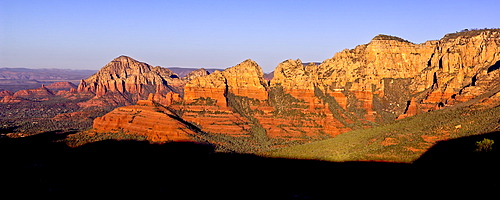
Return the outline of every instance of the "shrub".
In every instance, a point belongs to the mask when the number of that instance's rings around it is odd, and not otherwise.
[[[494,141],[490,139],[485,138],[481,141],[477,141],[476,143],[476,147],[477,147],[475,151],[478,152],[489,152],[493,150],[493,147]]]
[[[496,31],[500,31],[500,29],[496,28],[486,28],[482,29],[464,29],[461,31],[455,33],[451,33],[447,34],[443,37],[443,40],[454,39],[458,38],[459,37],[469,37],[467,38],[473,37],[479,35],[484,32],[490,31],[494,32]]]
[[[304,116],[304,113],[301,112],[301,109],[307,109],[308,107],[305,102],[304,100],[300,100],[285,92],[282,86],[278,84],[275,86],[270,88],[269,95],[269,102],[272,107],[273,105],[274,111],[272,112],[276,115],[291,116]]]

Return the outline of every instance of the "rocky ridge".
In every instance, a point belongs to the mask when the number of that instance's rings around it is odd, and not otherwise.
[[[331,137],[353,129],[360,129],[429,111],[457,105],[474,99],[478,102],[498,103],[499,71],[500,39],[499,30],[490,29],[471,34],[459,34],[453,37],[448,36],[440,40],[428,41],[421,44],[415,44],[395,36],[381,35],[374,37],[370,43],[341,51],[320,64],[312,63],[304,65],[301,60],[287,60],[279,64],[270,83],[266,85],[259,71],[248,74],[256,65],[240,65],[192,81],[185,86],[184,102],[198,105],[185,105],[180,109],[184,111],[188,120],[198,124],[206,130],[221,132],[223,124],[229,132],[248,133],[240,135],[249,135],[259,131],[272,138],[303,139],[307,137],[318,138],[327,136]],[[229,81],[227,77],[237,76],[240,84]],[[202,116],[194,112],[211,112]],[[229,103],[233,99],[241,103]],[[233,119],[242,119],[239,124]],[[234,116],[232,120],[224,114]],[[211,122],[210,118],[218,120]],[[240,90],[235,90],[236,85]]]
[[[337,53],[333,58],[326,60],[318,66],[302,67],[297,63],[301,61],[286,61],[278,66],[271,85],[282,85],[286,91],[301,89],[312,93],[314,87],[318,87],[325,93],[335,97],[339,104],[348,104],[344,108],[355,106],[355,101],[360,100],[363,108],[369,112],[374,112],[375,118],[385,116],[396,117],[404,113],[410,102],[411,97],[415,98],[415,103],[422,104],[421,109],[426,112],[440,107],[453,105],[457,102],[462,102],[472,98],[484,92],[491,84],[496,85],[495,77],[497,72],[493,69],[500,58],[499,37],[499,30],[484,30],[472,36],[468,35],[444,38],[438,41],[430,41],[420,44],[415,44],[393,36],[378,35],[370,43]],[[297,94],[293,96],[312,96],[310,95]],[[338,91],[342,92],[342,96]]]
[[[77,87],[79,87],[70,82],[55,82],[55,83],[45,86],[48,89],[55,92],[63,90],[70,91],[76,91]]]
[[[183,139],[198,137],[213,144],[232,146],[232,151],[254,152],[287,145],[292,141],[302,143],[335,136],[351,130],[366,128],[446,107],[476,105],[498,105],[500,101],[500,29],[488,29],[447,35],[442,39],[416,44],[394,36],[378,35],[368,43],[336,53],[333,57],[322,62],[305,64],[300,60],[286,60],[276,67],[273,80],[266,80],[260,66],[252,60],[246,60],[236,66],[209,74],[202,70],[198,70],[183,78],[165,68],[154,67],[125,56],[118,57],[87,79],[82,80],[76,91],[53,94],[75,99],[80,95],[93,98],[79,103],[82,108],[98,108],[104,105],[111,108],[127,105],[116,109],[103,118],[97,118],[94,122],[94,133],[124,132],[143,136],[154,142],[173,140],[177,137],[161,131],[169,127],[157,126],[162,120],[178,124],[191,125],[203,131],[203,136],[192,133],[177,136]],[[131,116],[141,116],[145,121],[131,121]],[[21,94],[11,96],[19,98],[26,94]],[[247,149],[238,149],[237,145],[243,146]],[[176,118],[164,118],[169,115]]]

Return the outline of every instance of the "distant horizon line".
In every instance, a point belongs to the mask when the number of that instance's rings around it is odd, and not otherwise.
[[[65,68],[39,68],[21,67],[0,67],[0,70],[5,69],[18,69],[37,70],[56,70],[75,71],[94,71],[96,72],[100,70],[101,69],[83,69]],[[180,67],[176,66],[172,67],[167,67],[159,66],[161,67],[169,69],[199,69],[216,70],[224,70],[229,68],[231,67],[224,68],[220,68],[202,67],[197,68],[195,67]],[[268,74],[274,72],[274,68],[273,70],[268,72],[263,72],[266,74]],[[315,62],[313,63],[317,63],[319,62]]]

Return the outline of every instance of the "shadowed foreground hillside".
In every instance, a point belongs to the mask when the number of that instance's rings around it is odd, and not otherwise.
[[[439,144],[414,164],[366,162],[346,162],[340,163],[309,160],[295,160],[264,158],[251,155],[215,153],[211,146],[192,143],[169,143],[162,145],[152,145],[146,142],[110,140],[87,144],[77,148],[67,147],[64,143],[55,141],[62,139],[67,135],[52,132],[18,139],[0,138],[2,185],[0,189],[2,194],[13,193],[16,197],[29,196],[57,196],[69,198],[86,196],[93,197],[108,195],[115,197],[133,195],[180,199],[199,198],[258,199],[307,199],[334,198],[340,195],[349,195],[353,197],[369,196],[398,197],[409,197],[433,195],[454,196],[462,195],[462,191],[473,192],[479,191],[478,196],[495,193],[499,185],[498,164],[494,164],[498,159],[498,151],[490,152],[479,157],[463,156],[475,154],[469,151],[454,151],[462,148],[461,143],[448,142]],[[440,145],[453,146],[454,155],[450,157],[445,146],[441,149]],[[494,139],[498,139],[498,132],[490,134]],[[449,159],[444,165],[441,161],[443,157]]]
[[[280,149],[264,153],[266,156],[291,158],[300,159],[312,159],[341,162],[350,161],[368,160],[372,161],[399,162],[411,163],[418,159],[421,155],[425,153],[438,142],[453,139],[474,135],[479,135],[500,130],[500,106],[490,108],[486,108],[479,106],[466,106],[464,107],[456,107],[443,109],[418,115],[400,120],[373,128],[353,131],[342,134],[334,138]],[[475,145],[474,141],[469,144]]]

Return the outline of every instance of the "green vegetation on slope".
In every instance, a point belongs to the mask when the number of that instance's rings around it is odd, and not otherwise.
[[[496,28],[486,28],[482,29],[464,29],[460,31],[454,33],[450,33],[445,35],[442,40],[457,39],[455,38],[462,37],[468,37],[468,38],[476,36],[484,32],[489,31],[499,31],[500,29]]]
[[[388,124],[369,129],[351,131],[340,135],[334,138],[302,145],[280,149],[265,153],[264,156],[302,159],[312,159],[341,162],[346,161],[369,161],[412,162],[419,158],[425,151],[431,147],[438,141],[457,138],[466,136],[483,134],[500,129],[500,107],[486,109],[482,109],[477,107],[467,107],[456,109],[445,109],[427,113],[407,118]]]
[[[300,100],[285,92],[283,88],[280,84],[276,84],[276,86],[271,87],[269,93],[269,103],[274,109],[273,113],[274,113],[276,117],[285,117],[287,118],[292,117],[299,118],[299,119],[303,118],[306,114],[302,112],[303,109],[307,109],[309,107],[303,104],[307,103],[303,100]]]
[[[327,93],[322,91],[320,88],[315,86],[314,91],[315,96],[322,100],[323,102],[328,104],[328,107],[333,115],[335,119],[339,120],[343,125],[352,129],[361,129],[367,125],[368,122],[371,125],[376,125],[368,121],[362,120],[361,116],[365,114],[366,110],[353,108],[349,111],[344,110],[340,105],[335,99],[335,98],[331,96]],[[357,101],[354,95],[345,93],[345,95],[351,97],[347,99],[351,102],[351,103]],[[354,115],[351,111],[355,113]]]

